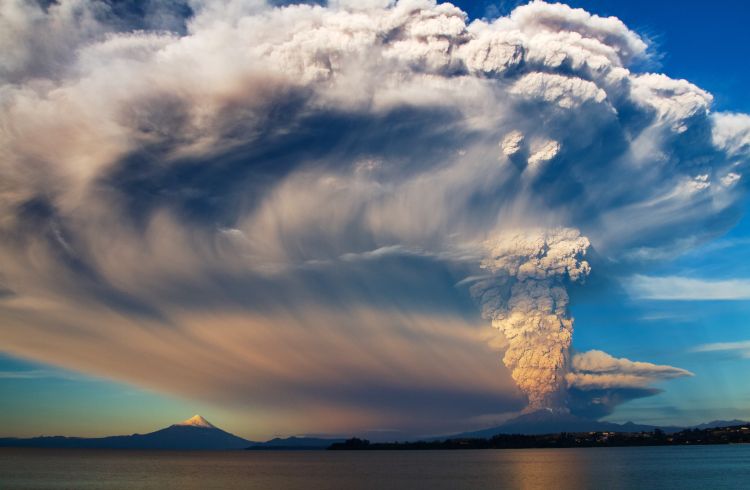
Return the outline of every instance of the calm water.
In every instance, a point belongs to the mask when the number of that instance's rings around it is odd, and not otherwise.
[[[100,488],[206,489],[215,488],[286,489],[442,489],[507,488],[532,489],[692,489],[750,489],[750,445],[681,447],[572,449],[354,452],[185,452],[94,450],[0,449],[0,488],[73,488],[77,489]]]

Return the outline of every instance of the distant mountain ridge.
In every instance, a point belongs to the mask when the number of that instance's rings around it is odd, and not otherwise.
[[[328,448],[331,444],[344,442],[344,438],[291,437],[285,438],[275,438],[265,442],[251,441],[229,433],[215,426],[198,414],[184,421],[150,433],[91,438],[56,436],[45,436],[29,438],[0,438],[0,447],[82,448],[101,449],[158,449],[181,450],[234,450],[238,449],[261,450],[308,450]],[[650,432],[657,428],[667,433],[674,433],[686,429],[705,429],[745,425],[750,423],[742,420],[716,420],[690,427],[656,426],[628,422],[624,424],[587,419],[563,412],[541,410],[519,416],[495,427],[452,435],[426,438],[421,439],[430,441],[450,439],[489,438],[498,434],[520,434],[531,435],[554,434],[565,432]]]
[[[659,428],[668,434],[691,428],[703,429],[747,424],[748,422],[737,420],[726,421],[718,420],[690,427],[674,426],[658,426],[629,422],[622,424],[579,417],[565,412],[554,412],[546,410],[541,410],[521,415],[495,427],[452,435],[430,438],[430,440],[456,438],[489,438],[497,434],[518,434],[537,435],[567,432],[646,432]]]
[[[688,428],[695,429],[708,429],[720,427],[725,427],[745,425],[750,424],[750,422],[737,419],[731,420],[715,420],[710,422],[697,425]]]
[[[239,437],[218,428],[198,414],[190,419],[150,433],[92,438],[53,436],[46,436],[23,439],[19,438],[0,438],[0,446],[62,448],[141,449],[203,450],[217,450],[242,449],[256,443]]]
[[[607,431],[620,432],[636,432],[653,430],[654,426],[632,423],[620,424],[579,417],[569,413],[561,412],[552,412],[545,410],[541,410],[516,417],[498,426],[444,437],[442,438],[489,438],[497,434],[521,434],[536,435],[566,432],[590,432],[594,431],[601,432]]]
[[[293,436],[286,438],[275,438],[262,443],[255,443],[245,449],[251,450],[293,450],[316,449],[327,449],[331,444],[344,442],[345,438],[329,438],[299,437]]]

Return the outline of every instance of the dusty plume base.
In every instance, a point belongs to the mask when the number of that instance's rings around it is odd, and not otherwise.
[[[590,270],[589,263],[583,260],[590,242],[578,230],[567,228],[518,230],[485,242],[487,256],[480,265],[491,274],[471,287],[471,293],[481,305],[483,317],[491,321],[492,326],[502,332],[509,343],[503,359],[517,385],[529,397],[528,412],[542,409],[565,410],[565,376],[569,361],[569,352],[573,331],[573,321],[568,312],[569,298],[565,287],[568,282],[583,280]]]

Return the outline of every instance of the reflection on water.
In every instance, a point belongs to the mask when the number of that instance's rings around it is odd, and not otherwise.
[[[591,471],[589,467],[591,459],[585,451],[567,451],[532,450],[528,451],[515,451],[504,458],[499,458],[495,466],[502,468],[502,472],[506,477],[509,486],[523,490],[540,489],[570,489],[593,488],[593,484],[588,477]],[[498,473],[498,478],[503,478]]]
[[[468,489],[483,488],[544,489],[691,489],[750,488],[750,445],[632,448],[358,452],[243,452],[195,452],[88,450],[0,449],[0,488],[104,488],[203,489],[207,488],[302,489],[310,490],[355,488],[372,489]]]

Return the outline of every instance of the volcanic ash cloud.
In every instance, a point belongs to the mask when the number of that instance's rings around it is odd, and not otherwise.
[[[743,213],[750,184],[750,116],[716,111],[709,93],[691,83],[640,69],[653,64],[648,43],[615,17],[604,18],[557,3],[530,2],[497,19],[472,19],[452,4],[427,0],[310,3],[212,0],[148,2],[148,9],[106,0],[0,1],[0,317],[2,352],[177,395],[233,405],[276,421],[268,430],[351,432],[368,427],[406,427],[419,434],[457,429],[472,417],[515,410],[522,402],[508,374],[482,345],[463,298],[453,286],[464,277],[474,277],[483,256],[487,279],[473,288],[486,316],[509,340],[506,364],[534,407],[568,408],[575,413],[602,417],[624,400],[656,393],[648,384],[673,378],[643,374],[645,367],[591,353],[577,359],[569,353],[572,324],[565,285],[585,278],[589,268],[583,258],[590,241],[603,259],[599,277],[650,273],[652,260],[664,260],[725,232]]]
[[[573,321],[568,312],[569,297],[565,287],[567,282],[581,281],[589,274],[590,266],[584,259],[590,241],[574,229],[564,228],[552,230],[533,230],[506,234],[486,242],[487,255],[480,265],[492,275],[472,286],[471,292],[481,305],[483,317],[504,334],[508,341],[508,347],[502,361],[511,371],[513,379],[529,399],[528,410],[548,409],[559,410],[564,409],[565,379],[573,330]]]

